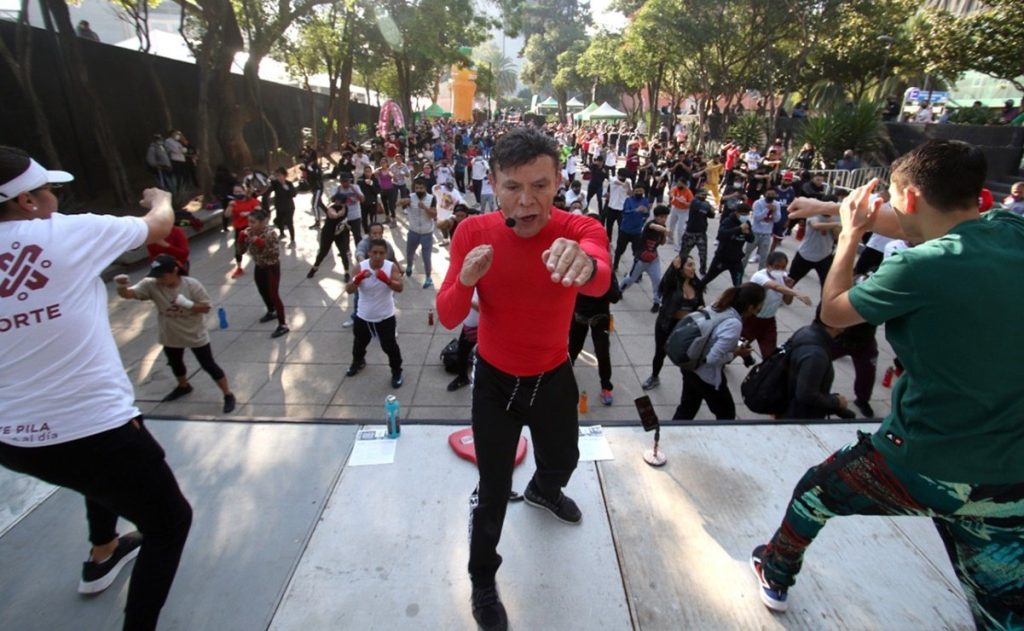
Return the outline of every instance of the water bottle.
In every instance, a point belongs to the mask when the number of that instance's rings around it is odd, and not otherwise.
[[[401,432],[399,415],[400,405],[398,398],[394,394],[386,396],[384,405],[385,409],[387,432],[388,438],[398,438]]]
[[[219,307],[218,309],[219,329],[227,329],[229,325],[228,322],[225,309],[223,307]]]

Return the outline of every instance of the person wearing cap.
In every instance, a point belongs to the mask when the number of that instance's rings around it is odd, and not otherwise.
[[[280,263],[280,238],[275,230],[268,225],[269,214],[263,209],[252,212],[249,218],[249,225],[245,232],[244,244],[254,263],[254,279],[259,293],[268,311],[258,320],[262,324],[276,319],[279,325],[272,334],[271,338],[279,338],[290,331],[286,323],[286,314],[279,290],[281,274]]]
[[[151,262],[149,273],[138,283],[129,288],[129,276],[122,274],[115,277],[118,295],[124,299],[151,300],[157,308],[159,340],[164,347],[164,353],[178,384],[162,401],[169,402],[191,393],[193,389],[189,382],[184,356],[185,348],[190,349],[204,371],[208,373],[223,393],[223,413],[228,414],[235,409],[236,401],[224,372],[214,360],[209,337],[205,323],[205,315],[211,311],[211,300],[204,286],[194,278],[183,274],[183,265],[171,255],[161,253]]]
[[[125,251],[166,238],[174,222],[170,194],[155,188],[144,190],[141,205],[149,210],[143,217],[84,214],[66,215],[58,212],[57,187],[74,179],[69,172],[48,171],[21,149],[0,146],[0,316],[0,465],[85,495],[91,550],[78,588],[81,593],[97,593],[109,587],[128,562],[138,557],[127,592],[124,627],[128,629],[154,629],[174,578],[191,523],[192,512],[164,458],[164,451],[145,427],[111,330],[106,291],[99,274]],[[140,531],[117,536],[118,516],[130,519]],[[61,581],[39,584],[39,598],[46,599]]]

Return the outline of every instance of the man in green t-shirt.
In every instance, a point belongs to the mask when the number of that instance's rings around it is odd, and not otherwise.
[[[804,553],[829,518],[841,515],[915,515],[932,517],[965,592],[978,629],[1019,629],[1024,627],[1024,380],[1020,379],[1019,309],[1024,291],[1024,219],[1002,210],[978,215],[978,198],[986,176],[986,161],[980,150],[958,141],[930,141],[893,163],[890,208],[870,196],[877,180],[852,192],[841,205],[823,209],[841,214],[842,229],[832,267],[822,290],[822,319],[831,326],[847,327],[864,322],[885,326],[887,339],[907,369],[893,389],[892,411],[873,435],[865,434],[808,471],[797,485],[781,526],[768,544],[756,547],[751,558],[764,604],[777,612],[786,610],[788,588],[794,584]],[[914,246],[891,257],[868,281],[853,287],[853,270],[857,247],[866,231],[904,238]],[[820,202],[796,203],[796,212],[822,212]]]

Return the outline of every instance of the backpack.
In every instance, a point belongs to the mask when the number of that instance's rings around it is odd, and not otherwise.
[[[683,369],[693,370],[699,367],[705,361],[710,345],[712,332],[722,322],[732,317],[728,310],[720,312],[709,309],[700,309],[689,314],[679,322],[670,334],[665,344],[665,351],[670,360]]]
[[[455,374],[458,372],[457,365],[458,337],[450,341],[443,349],[440,354],[440,358],[446,372],[451,374]]]
[[[789,363],[791,347],[788,342],[752,368],[741,384],[740,388],[743,402],[753,412],[759,414],[783,414],[789,406]]]

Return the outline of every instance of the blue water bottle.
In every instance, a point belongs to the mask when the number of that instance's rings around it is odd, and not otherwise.
[[[392,394],[387,396],[384,403],[386,417],[387,435],[390,438],[398,438],[401,432],[399,415],[400,405],[399,401],[396,396]]]
[[[222,307],[218,307],[219,329],[227,329],[229,325],[228,322],[225,309]]]

